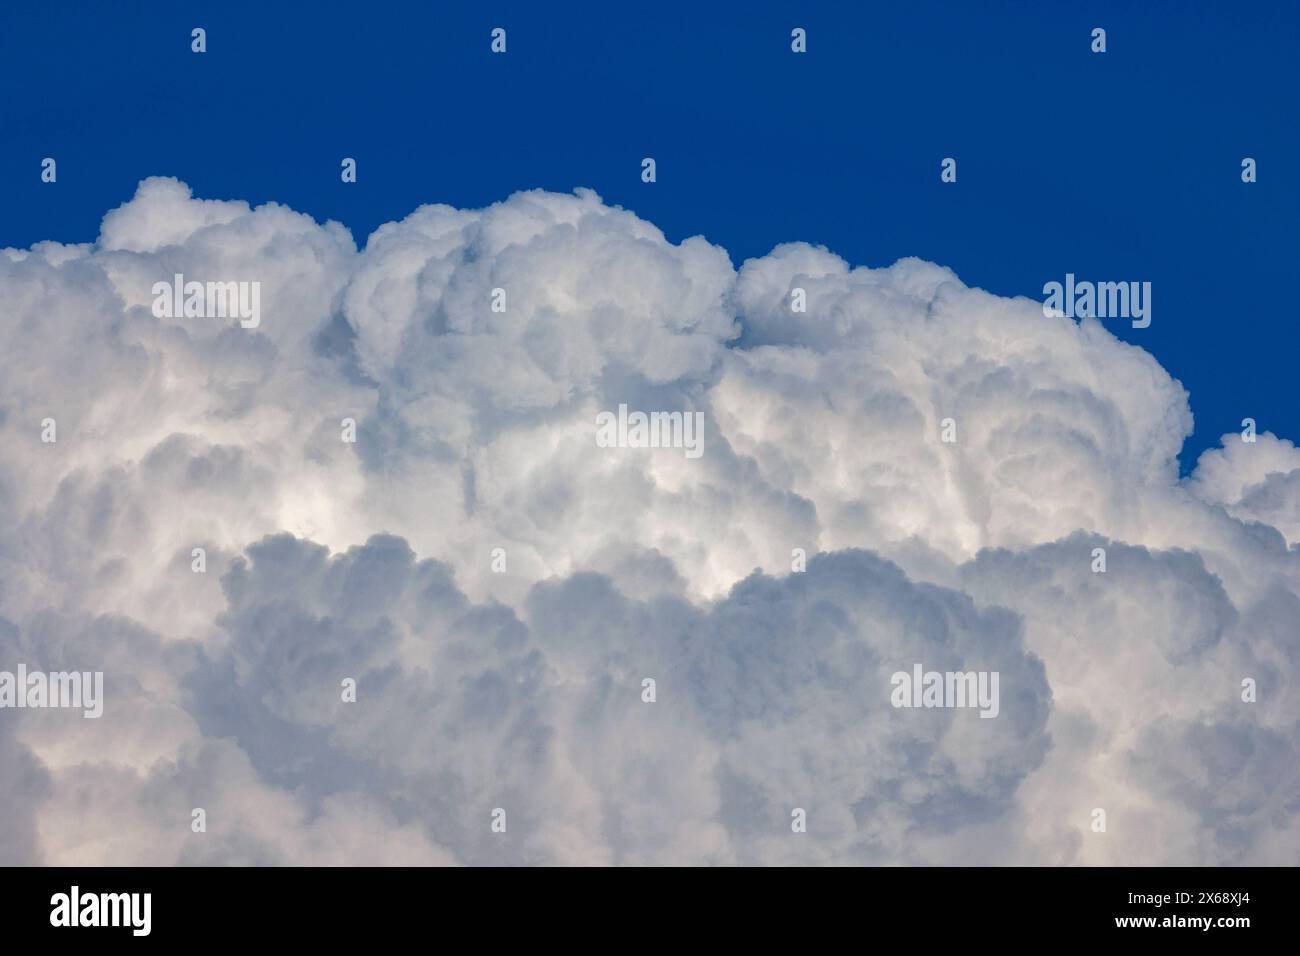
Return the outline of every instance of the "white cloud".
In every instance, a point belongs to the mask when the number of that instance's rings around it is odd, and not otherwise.
[[[760,863],[764,862],[1295,863],[1299,579],[1300,455],[1287,440],[1229,436],[1180,482],[1175,459],[1192,424],[1186,391],[1146,352],[1117,340],[1098,322],[1043,317],[1040,305],[967,288],[949,269],[909,258],[884,269],[854,269],[826,250],[790,243],[735,270],[725,251],[697,237],[674,246],[652,225],[592,194],[521,193],[482,211],[427,205],[356,247],[347,231],[278,206],[197,200],[176,180],[152,179],[105,219],[98,242],[0,254],[0,440],[0,667],[103,669],[107,701],[100,721],[50,710],[0,710],[0,842],[7,862]],[[936,670],[999,670],[1001,714],[891,708],[889,676],[919,663]],[[178,272],[193,280],[261,282],[262,322],[154,317],[150,289]],[[595,446],[595,415],[618,408],[705,413],[704,453]],[[190,832],[191,808],[208,810],[208,833]],[[792,808],[808,810],[808,833],[790,832]],[[1094,807],[1108,809],[1107,833],[1089,830]],[[342,678],[358,680],[357,703],[340,701]],[[489,830],[493,808],[507,809],[507,834]],[[42,419],[57,420],[58,442],[41,443]],[[790,311],[793,288],[806,289],[808,313]],[[942,419],[955,419],[957,443],[939,441]],[[191,572],[193,548],[206,549],[207,574]],[[1241,702],[1242,679],[1257,681],[1259,701]],[[794,548],[810,554],[806,572],[790,573]],[[357,444],[341,441],[342,419],[356,419]],[[640,700],[645,677],[657,680],[657,702]],[[1096,547],[1107,549],[1106,574],[1091,571]]]

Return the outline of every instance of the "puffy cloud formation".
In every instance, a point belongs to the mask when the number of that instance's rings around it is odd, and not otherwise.
[[[105,219],[97,242],[0,252],[0,671],[103,671],[104,716],[68,709],[0,709],[0,862],[66,864],[285,863],[526,863],[1295,864],[1300,843],[1300,452],[1287,440],[1229,435],[1180,481],[1176,458],[1192,424],[1186,391],[1151,357],[1094,321],[1044,317],[1040,303],[968,289],[949,269],[909,258],[883,269],[853,268],[827,250],[793,243],[735,268],[724,250],[697,237],[674,246],[654,226],[592,194],[520,193],[483,211],[426,205],[356,246],[348,230],[277,206],[198,200],[177,180],[151,179]],[[153,286],[179,275],[196,282],[260,282],[261,321],[156,315]],[[962,707],[895,707],[893,674],[925,670],[999,674],[997,716]],[[619,409],[703,414],[700,457],[675,447],[601,447],[595,421]]]

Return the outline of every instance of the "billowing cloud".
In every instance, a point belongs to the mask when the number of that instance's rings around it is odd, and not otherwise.
[[[909,258],[883,269],[853,268],[826,249],[791,243],[739,266],[702,237],[671,244],[656,227],[592,194],[520,193],[482,211],[427,205],[356,245],[347,230],[277,206],[197,199],[177,180],[151,179],[105,219],[96,243],[0,251],[0,668],[104,672],[104,716],[88,720],[76,709],[0,709],[0,849],[7,863],[1297,863],[1300,638],[1300,452],[1272,434],[1229,435],[1180,481],[1177,457],[1192,422],[1187,393],[1147,352],[1117,340],[1099,321],[1044,317],[1040,303],[970,289],[946,268]],[[997,716],[969,707],[896,707],[894,676],[922,671],[998,674]],[[202,283],[259,283],[261,321],[165,314],[153,288],[178,276]],[[597,415],[630,411],[702,415],[701,451],[597,442]]]

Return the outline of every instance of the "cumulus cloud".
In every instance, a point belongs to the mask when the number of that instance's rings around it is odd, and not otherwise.
[[[175,179],[146,179],[130,202],[107,214],[95,243],[0,251],[0,669],[104,671],[104,717],[57,709],[0,709],[0,852],[4,863],[716,864],[809,863],[1294,864],[1299,835],[1300,455],[1288,440],[1230,434],[1181,480],[1177,458],[1192,421],[1187,392],[1147,352],[1117,340],[1099,321],[1044,317],[1039,302],[991,296],[927,261],[857,269],[827,250],[795,242],[739,265],[702,237],[671,244],[655,226],[591,193],[522,192],[481,211],[427,205],[356,244],[347,229],[277,206],[197,199]],[[940,672],[998,672],[1000,712],[893,706],[890,678],[917,665]],[[197,282],[260,282],[261,322],[155,314],[153,286],[178,274]],[[703,414],[703,452],[599,445],[595,417],[619,409]]]

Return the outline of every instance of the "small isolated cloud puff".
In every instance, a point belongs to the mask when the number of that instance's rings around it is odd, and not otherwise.
[[[356,245],[346,228],[276,206],[195,199],[176,179],[150,179],[105,219],[97,242],[0,252],[0,669],[103,671],[105,713],[0,708],[0,863],[655,863],[1297,863],[1300,563],[1300,452],[1282,438],[1227,436],[1181,481],[1176,460],[1192,421],[1186,391],[1145,351],[1117,340],[1099,321],[1044,317],[1039,303],[969,289],[948,268],[908,258],[882,269],[854,268],[828,250],[794,242],[741,265],[699,236],[674,245],[653,225],[591,193],[522,192],[481,211],[426,205]],[[1001,702],[994,720],[969,709],[894,707],[891,678],[918,665],[937,672],[998,672]],[[700,452],[597,443],[596,416],[621,409],[701,416]],[[258,283],[260,323],[155,310],[154,283]]]

